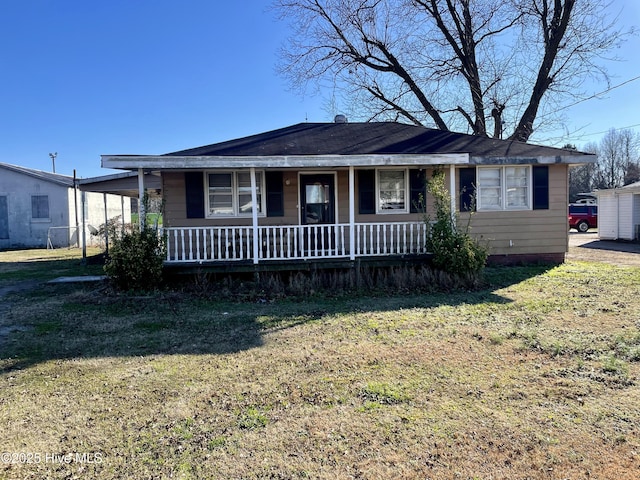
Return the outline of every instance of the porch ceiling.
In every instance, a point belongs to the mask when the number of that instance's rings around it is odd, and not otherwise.
[[[130,197],[139,197],[139,181],[137,172],[126,172],[117,174],[83,179],[78,180],[80,190],[91,192],[105,193],[125,196]],[[162,184],[160,176],[149,173],[145,173],[144,178],[144,187],[152,196],[154,192],[158,192],[162,189]]]

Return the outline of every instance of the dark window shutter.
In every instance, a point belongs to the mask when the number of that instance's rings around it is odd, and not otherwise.
[[[275,217],[284,216],[284,200],[283,177],[283,172],[279,171],[265,171],[266,183],[266,211],[268,217]]]
[[[533,166],[533,209],[549,209],[549,170],[548,166]]]
[[[460,204],[459,208],[461,212],[471,211],[474,206],[474,198],[476,190],[476,167],[468,167],[466,168],[462,168],[458,170],[459,174]]]
[[[376,214],[375,203],[375,170],[358,170],[358,188],[359,214]]]
[[[187,218],[204,218],[205,214],[204,177],[202,172],[185,172],[186,211]]]
[[[424,170],[414,169],[409,170],[410,190],[410,213],[424,213],[426,205],[426,182]]]

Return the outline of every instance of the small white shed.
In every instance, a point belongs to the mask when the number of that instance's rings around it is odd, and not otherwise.
[[[640,181],[620,188],[601,190],[597,192],[598,198],[598,234],[600,239],[605,240],[640,240]]]

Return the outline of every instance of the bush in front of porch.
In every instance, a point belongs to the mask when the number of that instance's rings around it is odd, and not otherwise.
[[[152,291],[162,284],[163,276],[163,265],[166,254],[166,237],[160,234],[158,227],[158,218],[162,218],[165,203],[162,203],[160,211],[156,216],[145,216],[145,222],[141,225],[133,224],[127,230],[118,224],[112,223],[107,226],[113,244],[108,253],[104,268],[105,272],[116,288],[125,291]],[[143,201],[144,211],[149,212],[150,198],[145,194]]]
[[[485,267],[489,251],[488,246],[483,244],[480,240],[470,235],[470,225],[471,215],[465,225],[460,225],[460,218],[451,211],[451,194],[445,186],[445,176],[443,170],[436,170],[427,182],[427,189],[434,199],[435,215],[434,221],[428,215],[425,220],[429,228],[429,234],[427,238],[427,250],[433,254],[432,263],[434,267],[452,274],[464,277],[477,277]]]

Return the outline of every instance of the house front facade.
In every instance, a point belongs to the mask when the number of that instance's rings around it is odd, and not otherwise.
[[[428,217],[434,215],[433,200],[426,190],[426,183],[436,170],[444,172],[451,197],[451,209],[459,214],[459,222],[468,222],[472,211],[471,233],[486,240],[494,261],[513,262],[533,259],[562,262],[567,249],[568,165],[594,161],[594,157],[573,151],[446,132],[392,122],[368,123],[304,123],[248,137],[163,155],[103,155],[102,167],[160,173],[165,204],[164,222],[168,243],[167,264],[224,265],[271,265],[284,262],[329,262],[373,258],[383,259],[427,256]]]

